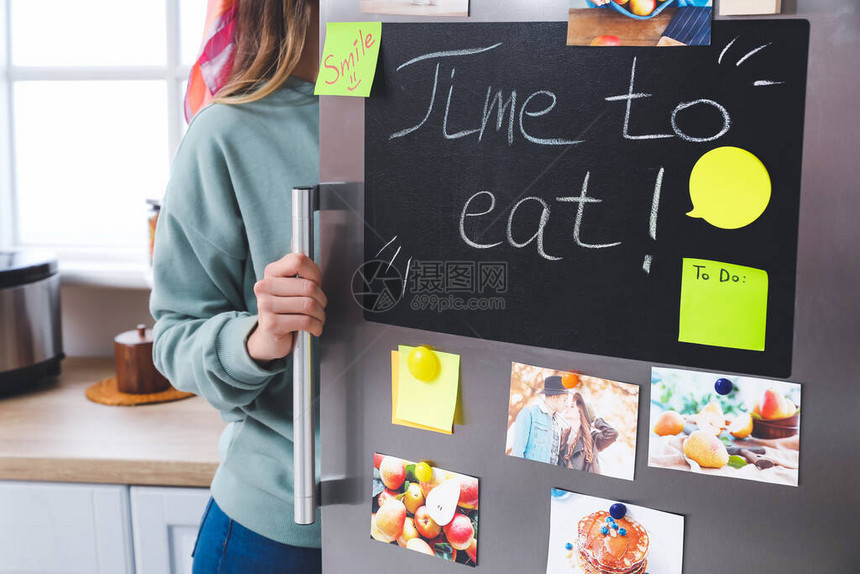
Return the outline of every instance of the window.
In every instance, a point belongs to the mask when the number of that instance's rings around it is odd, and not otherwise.
[[[182,106],[186,79],[202,38],[206,0],[169,0],[144,2],[129,0],[0,0],[0,73],[0,247],[48,246],[59,254],[61,270],[86,275],[86,268],[110,275],[110,268],[145,269],[147,246],[146,198],[161,198],[167,181],[170,160],[185,130]]]

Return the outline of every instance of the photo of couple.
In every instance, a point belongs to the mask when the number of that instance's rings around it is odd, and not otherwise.
[[[512,370],[506,453],[513,456],[587,472],[632,480],[635,460],[636,427],[638,404],[638,386],[587,376],[513,363]]]

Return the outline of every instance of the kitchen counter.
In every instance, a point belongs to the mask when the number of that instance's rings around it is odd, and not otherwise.
[[[114,375],[114,359],[69,358],[62,362],[62,373],[55,381],[29,392],[0,399],[0,480],[50,481],[208,487],[218,464],[217,442],[224,425],[217,412],[199,396],[172,402],[130,407],[108,406],[92,402],[85,397],[85,389],[95,382]]]

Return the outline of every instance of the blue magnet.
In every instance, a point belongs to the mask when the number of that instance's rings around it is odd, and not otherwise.
[[[716,381],[714,386],[717,393],[721,395],[726,395],[730,393],[733,389],[733,385],[731,381],[725,378],[721,378]]]
[[[617,520],[623,518],[626,514],[627,510],[625,505],[622,503],[616,503],[611,506],[609,510],[610,514],[613,518]]]
[[[565,544],[565,549],[569,551],[572,550],[573,546],[572,543],[569,542]]]

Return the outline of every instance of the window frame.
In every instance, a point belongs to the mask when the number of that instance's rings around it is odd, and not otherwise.
[[[15,168],[15,151],[14,95],[15,83],[23,81],[82,81],[115,80],[125,81],[156,80],[165,82],[164,96],[167,100],[167,152],[171,161],[184,133],[184,114],[182,100],[182,85],[188,78],[191,66],[181,63],[181,21],[180,0],[164,0],[166,35],[166,60],[162,66],[16,66],[12,64],[12,21],[10,0],[0,0],[0,114],[0,218],[0,249],[9,250],[31,247],[45,248],[57,253],[62,283],[135,288],[152,287],[146,242],[142,240],[140,247],[129,248],[87,247],[60,245],[25,244],[20,239]],[[145,237],[145,205],[141,205],[141,238]]]

